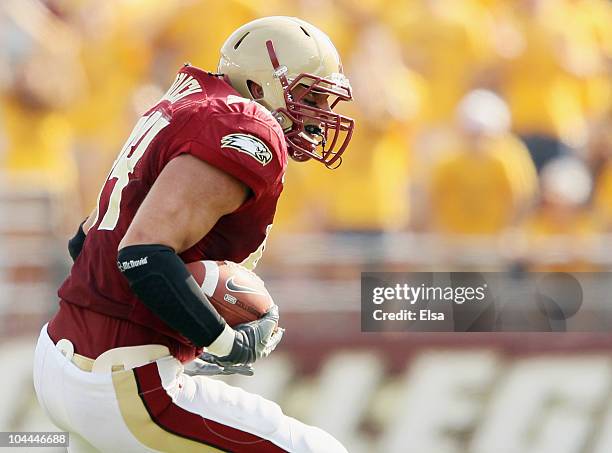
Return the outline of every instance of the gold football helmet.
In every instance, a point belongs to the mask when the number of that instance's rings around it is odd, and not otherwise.
[[[289,155],[299,161],[314,159],[323,163],[330,168],[335,168],[341,163],[341,156],[347,147],[354,129],[354,119],[333,112],[333,108],[341,101],[352,101],[352,93],[350,83],[343,73],[342,64],[338,53],[328,36],[316,27],[297,18],[277,16],[258,19],[243,25],[228,38],[222,47],[218,72],[223,74],[226,81],[244,97],[255,100],[272,112],[284,131]],[[322,95],[328,100],[325,109],[303,99],[311,94]],[[260,86],[259,95],[255,96],[252,89],[253,82]]]

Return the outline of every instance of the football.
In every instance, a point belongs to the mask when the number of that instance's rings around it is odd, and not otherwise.
[[[263,316],[274,303],[263,282],[256,274],[237,263],[226,261],[216,261],[206,260],[186,264],[188,269],[207,298],[231,327],[247,322],[255,320]]]

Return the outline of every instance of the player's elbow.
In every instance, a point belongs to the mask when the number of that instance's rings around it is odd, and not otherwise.
[[[176,243],[170,237],[162,237],[155,231],[149,231],[138,228],[129,228],[122,240],[120,242],[117,249],[118,252],[125,247],[139,245],[149,245],[154,244],[163,245],[171,248],[174,250],[178,250],[181,244]]]

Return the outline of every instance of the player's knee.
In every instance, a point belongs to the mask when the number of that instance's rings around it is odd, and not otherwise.
[[[248,396],[249,400],[245,400],[245,404],[251,411],[251,420],[258,429],[265,435],[269,435],[278,431],[281,426],[284,415],[279,405],[258,395],[252,394],[245,392]]]
[[[290,425],[292,444],[294,451],[299,452],[320,453],[318,452],[333,453],[348,453],[345,447],[336,439],[332,435],[321,429],[313,426],[307,425],[290,417],[286,417],[290,420]]]
[[[213,399],[211,408],[223,408],[223,417],[232,419],[237,422],[248,430],[258,433],[263,436],[268,436],[276,432],[281,426],[284,415],[280,407],[275,403],[255,394],[250,393],[240,388],[231,386],[220,381],[214,381],[209,379],[205,381],[208,388],[207,396]],[[213,391],[211,386],[216,387]]]

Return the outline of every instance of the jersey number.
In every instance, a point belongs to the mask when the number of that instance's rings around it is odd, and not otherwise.
[[[136,165],[143,156],[152,141],[159,132],[169,124],[169,122],[160,111],[155,111],[139,120],[115,161],[107,179],[107,183],[113,179],[116,179],[114,186],[109,198],[108,207],[98,227],[99,230],[112,230],[116,227],[119,217],[122,194],[123,190],[127,185],[129,181],[129,175],[133,172]],[[100,200],[104,186],[98,197],[98,217],[100,212]]]

